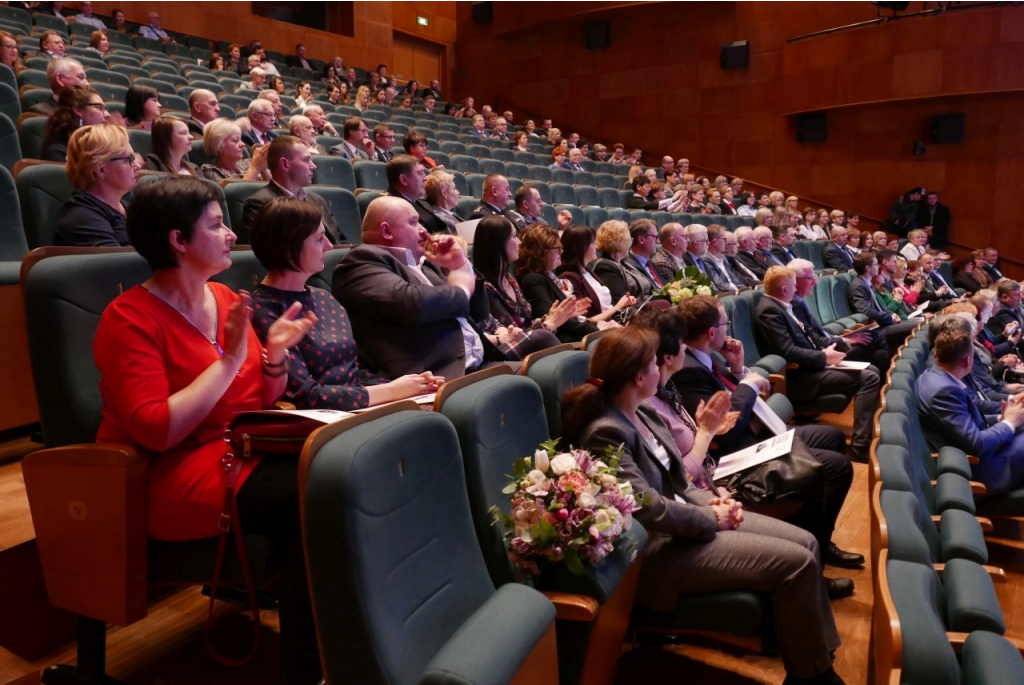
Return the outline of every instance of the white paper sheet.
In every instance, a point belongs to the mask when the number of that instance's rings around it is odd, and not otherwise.
[[[716,481],[770,460],[789,454],[792,449],[793,438],[796,433],[791,429],[786,432],[740,451],[723,457],[719,462],[713,475]]]
[[[865,369],[871,364],[868,362],[860,362],[843,360],[838,364],[829,366],[828,368],[840,370],[860,371]]]
[[[763,424],[776,435],[782,435],[790,429],[761,397],[757,397],[753,410],[754,413]]]
[[[431,393],[395,401],[403,401],[412,400],[418,405],[432,405],[436,396],[436,393]],[[390,404],[395,402],[391,402],[370,407],[353,410],[352,414],[358,414]]]
[[[475,219],[455,224],[455,228],[458,235],[465,239],[468,244],[473,245],[476,229],[481,219]]]

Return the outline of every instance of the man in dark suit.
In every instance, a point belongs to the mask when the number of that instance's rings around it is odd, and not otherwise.
[[[481,202],[474,210],[470,216],[470,220],[483,218],[487,216],[498,215],[504,216],[512,222],[518,232],[522,232],[529,224],[519,213],[508,209],[507,207],[511,194],[510,186],[507,178],[499,174],[491,174],[484,179]]]
[[[978,409],[974,399],[962,380],[969,375],[973,362],[973,335],[967,330],[948,327],[937,335],[933,351],[936,365],[925,370],[917,380],[915,387],[922,430],[933,450],[950,444],[980,459],[972,468],[972,476],[986,486],[986,496],[1003,494],[1021,486],[1024,481],[1024,436],[1019,429],[1024,423],[1024,402],[1019,395],[1007,401],[1001,417],[985,417]]]
[[[268,151],[268,168],[272,174],[273,180],[265,187],[247,198],[243,206],[243,226],[238,231],[240,244],[247,244],[255,218],[265,203],[277,197],[292,197],[314,203],[320,207],[327,237],[332,243],[339,244],[340,240],[340,232],[333,214],[325,201],[314,193],[307,193],[305,188],[312,184],[313,172],[316,168],[309,149],[299,138],[283,134],[272,142]]]
[[[438,79],[431,80],[428,88],[423,89],[421,96],[425,98],[429,95],[432,95],[436,100],[440,100],[443,98]]]
[[[1024,330],[1024,315],[1021,311],[1021,286],[1019,282],[1004,279],[996,288],[999,306],[998,311],[994,313],[987,325],[988,329],[996,336],[1014,334]],[[1024,352],[1024,340],[1017,344],[1018,353]],[[1015,324],[1015,328],[1008,331],[1007,327]]]
[[[778,226],[773,228],[774,242],[770,250],[773,256],[779,261],[781,265],[786,265],[798,258],[791,249],[796,240],[796,235],[794,229],[790,226]]]
[[[198,88],[189,95],[190,118],[186,120],[190,132],[195,136],[202,136],[206,124],[220,116],[220,106],[216,94],[206,89]]]
[[[686,234],[688,244],[683,258],[686,265],[696,267],[700,273],[710,276],[711,271],[705,258],[709,244],[708,232],[708,228],[700,224],[691,224],[686,227]]]
[[[265,99],[253,99],[248,108],[247,113],[252,129],[243,133],[242,138],[243,142],[250,147],[257,144],[263,145],[268,144],[281,134],[273,130],[276,120],[273,103]]]
[[[707,249],[703,257],[704,263],[717,292],[735,293],[745,285],[742,281],[732,270],[725,252],[727,241],[727,236],[731,235],[725,227],[715,224],[707,227]]]
[[[716,297],[696,296],[684,301],[676,310],[686,325],[686,353],[683,369],[676,373],[672,380],[680,392],[684,407],[694,417],[701,402],[707,404],[717,392],[730,392],[732,410],[739,413],[736,423],[729,431],[714,438],[718,446],[711,451],[715,460],[771,437],[771,433],[754,414],[754,408],[759,392],[769,390],[768,379],[744,367],[743,343],[728,336],[729,321],[724,308]],[[824,563],[853,569],[863,564],[864,556],[843,551],[830,541],[836,520],[852,481],[853,469],[845,455],[845,439],[841,430],[834,426],[797,426],[796,433],[821,462],[823,472],[823,490],[819,507],[806,506],[808,517],[803,517],[801,523],[818,537]],[[852,581],[840,578],[842,586],[852,593]],[[714,352],[719,352],[729,365],[722,365],[714,356]],[[830,594],[842,590],[830,588]]]
[[[761,278],[741,262],[737,257],[739,253],[739,242],[735,232],[727,232],[725,234],[725,244],[724,253],[727,267],[731,270],[733,276],[736,276],[732,280],[745,287],[751,287],[755,286],[761,282]]]
[[[857,275],[852,279],[848,287],[847,296],[852,310],[862,314],[875,321],[882,330],[889,349],[896,349],[902,345],[918,324],[912,321],[902,322],[899,316],[886,310],[881,304],[872,287],[872,280],[879,274],[879,265],[876,255],[871,252],[863,252],[854,259],[854,269]]]
[[[486,337],[477,331],[472,321],[488,314],[486,295],[482,288],[476,289],[476,275],[453,236],[429,236],[420,224],[416,210],[403,198],[382,196],[370,203],[363,221],[362,244],[350,251],[334,272],[332,293],[347,310],[362,360],[368,367],[389,378],[426,371],[451,379],[503,358]],[[448,276],[443,275],[441,269],[448,269]]]
[[[838,393],[854,398],[854,428],[851,443],[851,459],[866,462],[873,434],[872,420],[879,403],[880,380],[878,370],[870,365],[861,371],[827,368],[840,364],[847,355],[837,350],[835,342],[821,349],[818,340],[808,334],[793,313],[791,303],[796,291],[796,273],[787,267],[772,267],[766,275],[765,292],[753,315],[755,337],[760,351],[782,356],[787,362],[797,364],[797,368],[789,370],[787,377],[787,395],[797,407],[811,407],[818,396]]]
[[[951,214],[948,207],[939,203],[938,192],[932,191],[927,194],[927,201],[920,206],[915,224],[929,234],[929,246],[940,251],[946,248],[949,240],[949,234],[951,219]]]
[[[628,209],[640,209],[648,211],[658,210],[659,202],[650,196],[651,186],[651,181],[646,175],[638,174],[634,179],[632,183],[634,194],[628,199]]]
[[[647,219],[640,219],[630,224],[629,229],[632,240],[630,251],[622,261],[623,267],[633,275],[641,285],[643,297],[665,285],[650,260],[657,250],[660,239],[658,230],[654,221]]]
[[[984,267],[987,273],[992,277],[993,281],[998,281],[1004,277],[998,266],[999,257],[999,253],[997,249],[990,247],[985,249],[985,265]]]
[[[373,130],[374,150],[372,160],[385,163],[389,162],[395,154],[394,148],[395,134],[391,126],[385,123],[380,123],[375,126]]]
[[[429,203],[424,199],[426,175],[425,171],[416,158],[410,155],[403,154],[394,156],[387,165],[386,170],[389,185],[387,191],[387,195],[405,200],[415,209],[419,218],[419,223],[430,233],[448,233],[447,226],[433,211]]]
[[[846,247],[848,239],[847,230],[840,226],[833,226],[831,230],[831,241],[825,246],[823,258],[826,268],[834,269],[838,271],[843,272],[853,269],[854,265],[854,254]]]
[[[758,282],[762,281],[767,270],[768,266],[763,259],[758,259],[754,252],[757,248],[756,236],[753,228],[744,226],[734,232],[738,247],[735,257],[735,261],[743,266],[746,271],[754,275]]]
[[[539,192],[533,184],[529,183],[524,183],[515,193],[514,200],[516,207],[516,212],[524,221],[525,227],[544,222],[542,215],[542,209],[544,204]]]
[[[56,110],[58,99],[61,93],[67,88],[78,85],[87,86],[88,80],[83,66],[79,61],[69,57],[54,58],[47,66],[46,73],[47,82],[53,92],[53,96],[50,100],[38,103],[30,108],[27,111],[48,116]]]
[[[812,293],[817,282],[813,263],[803,259],[796,259],[786,265],[796,273],[796,291],[791,304],[794,316],[804,325],[804,331],[809,339],[813,339],[816,347],[822,349],[834,344],[837,350],[846,354],[846,360],[869,362],[884,376],[889,369],[891,353],[885,340],[872,331],[859,331],[843,337],[834,336],[824,329],[816,314],[812,312],[805,300]]]
[[[331,148],[329,154],[338,156],[351,161],[370,159],[373,145],[368,137],[369,129],[363,118],[352,116],[345,120],[342,133],[344,139],[342,143]]]
[[[313,67],[306,58],[306,46],[300,43],[296,45],[295,51],[295,55],[286,56],[285,61],[290,67],[296,67],[312,71],[314,71]]]
[[[660,233],[660,246],[651,258],[650,262],[660,277],[663,283],[668,283],[674,280],[676,272],[688,265],[684,259],[689,242],[686,229],[680,224],[675,222],[671,222],[662,226]]]
[[[774,242],[774,238],[772,229],[766,226],[759,226],[754,229],[755,247],[753,254],[758,263],[764,267],[765,271],[772,266],[784,266],[786,262],[778,258],[773,252]]]
[[[934,308],[941,309],[957,298],[957,294],[951,285],[947,283],[938,271],[938,261],[934,255],[926,253],[919,257],[924,284],[924,288],[920,296],[920,301],[939,301]],[[933,310],[931,304],[928,310]]]
[[[36,54],[36,56],[49,60],[65,57],[66,51],[65,43],[61,34],[53,30],[46,30],[39,38],[40,49]]]

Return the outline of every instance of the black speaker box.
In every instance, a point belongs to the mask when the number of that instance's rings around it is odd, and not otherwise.
[[[721,45],[720,50],[721,69],[746,68],[749,66],[749,41],[744,40]]]
[[[825,142],[827,138],[827,113],[810,113],[797,115],[796,130],[797,141],[801,143]]]
[[[610,45],[611,36],[610,33],[610,22],[606,21],[599,21],[586,24],[585,29],[585,45],[587,49],[592,50],[607,49]]]
[[[933,116],[931,120],[931,128],[930,143],[935,144],[960,143],[964,142],[965,130],[965,115],[962,113],[953,113]]]
[[[486,2],[477,2],[472,4],[472,19],[474,23],[482,25],[493,23],[493,3],[488,1]]]

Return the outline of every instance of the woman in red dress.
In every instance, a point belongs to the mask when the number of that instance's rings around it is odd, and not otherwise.
[[[264,348],[250,324],[249,294],[235,292],[208,279],[231,266],[231,246],[237,238],[224,224],[216,188],[198,179],[181,176],[139,188],[127,213],[130,241],[153,268],[153,277],[114,300],[103,313],[94,343],[94,358],[101,374],[100,389],[105,403],[97,442],[131,444],[151,455],[149,487],[149,533],[154,539],[172,541],[192,540],[216,536],[227,487],[222,461],[226,451],[223,434],[236,412],[268,408],[282,395],[286,380],[287,348],[301,340],[314,322],[314,317],[297,317],[299,307],[290,308],[269,331]],[[244,531],[270,536],[282,556],[280,610],[284,683],[316,683],[321,678],[301,544],[297,489],[297,462],[293,459],[247,459],[239,467],[235,489]]]

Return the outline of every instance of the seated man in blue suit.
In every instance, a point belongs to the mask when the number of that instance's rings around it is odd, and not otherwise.
[[[987,487],[986,495],[1004,494],[1024,484],[1024,435],[1019,429],[1024,423],[1024,398],[1015,395],[1004,403],[1002,417],[984,417],[976,406],[976,401],[962,379],[969,375],[973,364],[973,330],[953,324],[945,325],[936,338],[933,350],[935,365],[924,372],[915,383],[922,430],[932,447],[951,445],[979,458],[979,463],[972,466],[973,477]],[[953,315],[951,321],[961,318]]]
[[[866,316],[876,322],[890,349],[899,349],[918,324],[912,321],[901,322],[899,316],[886,310],[879,300],[872,287],[872,281],[879,272],[879,262],[874,252],[864,252],[856,256],[853,264],[856,275],[848,285],[847,296],[852,310]]]

